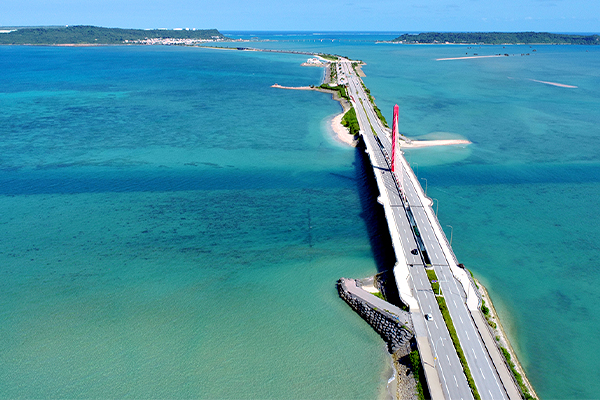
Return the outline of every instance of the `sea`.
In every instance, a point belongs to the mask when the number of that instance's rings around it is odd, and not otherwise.
[[[384,342],[337,295],[335,284],[340,277],[365,277],[393,268],[393,253],[367,158],[361,150],[336,141],[329,120],[342,110],[326,93],[274,89],[270,85],[303,86],[321,83],[324,69],[300,66],[307,55],[203,48],[156,46],[60,47],[0,46],[0,387],[0,398],[385,399],[392,370]],[[471,145],[405,150],[405,156],[426,188],[458,258],[488,288],[509,338],[541,399],[599,399],[600,261],[598,199],[600,195],[600,46],[515,45],[511,46],[403,45],[377,42],[394,38],[399,32],[229,32],[223,34],[250,41],[217,44],[223,46],[333,53],[364,61],[365,82],[388,121],[395,103],[400,107],[400,132],[414,139],[466,138]],[[437,59],[498,54],[502,57],[448,60]]]

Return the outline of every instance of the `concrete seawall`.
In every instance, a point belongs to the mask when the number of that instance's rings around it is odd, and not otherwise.
[[[356,286],[356,280],[341,278],[337,283],[338,295],[371,326],[372,326],[387,344],[389,353],[394,353],[400,350],[407,355],[410,351],[410,340],[414,337],[412,324],[409,313],[402,310],[389,303],[386,302]]]

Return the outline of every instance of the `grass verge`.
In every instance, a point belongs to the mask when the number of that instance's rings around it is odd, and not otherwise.
[[[374,101],[373,95],[372,97],[369,87],[368,89],[365,84],[361,82],[363,88],[367,94],[370,101],[378,117],[382,123],[385,127],[389,128],[388,124],[380,109],[377,106]]]
[[[436,274],[434,270],[432,269],[430,270],[426,270],[427,275],[430,282],[435,295],[441,295],[441,291],[439,282]]]
[[[459,342],[457,334],[451,318],[444,297],[436,297],[439,307],[449,332],[460,361],[469,386],[471,388],[473,395],[476,400],[482,400],[479,394],[469,368],[464,354]]]
[[[516,370],[515,365],[511,360],[511,356],[507,349],[501,346],[500,348],[503,354],[506,359],[509,366],[523,393],[525,400],[538,400],[530,394],[528,388],[524,383],[521,374]]]
[[[409,355],[410,363],[411,361],[411,366],[416,384],[418,399],[421,400],[425,400],[425,397],[422,382],[425,382],[425,377],[423,367],[420,360],[420,356],[418,350],[413,350]]]

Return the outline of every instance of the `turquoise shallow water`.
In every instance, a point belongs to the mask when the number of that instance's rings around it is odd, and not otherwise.
[[[383,109],[389,110],[394,102],[399,102],[404,117],[401,129],[411,136],[443,136],[449,133],[470,139],[474,144],[464,149],[426,149],[407,152],[407,156],[415,165],[423,184],[427,180],[429,195],[439,201],[439,218],[449,237],[452,232],[455,253],[488,287],[529,376],[541,398],[573,399],[597,398],[600,388],[596,379],[600,344],[597,339],[600,317],[595,305],[600,298],[597,288],[600,281],[598,265],[600,226],[597,211],[600,188],[600,48],[569,46],[513,46],[470,49],[448,46],[392,49],[396,63],[379,63],[364,68],[368,76],[373,68],[373,77],[365,79]],[[434,61],[435,58],[457,56],[462,52],[485,54],[508,53],[515,56],[474,60]],[[535,82],[530,79],[572,85],[578,88],[563,88]],[[393,79],[394,70],[402,75]]]
[[[283,42],[278,45],[334,53],[366,61],[364,80],[389,121],[395,102],[400,106],[400,130],[411,137],[434,138],[467,138],[475,143],[467,147],[419,149],[405,152],[424,185],[427,179],[428,194],[439,202],[439,219],[448,236],[453,235],[453,246],[458,258],[488,286],[509,335],[540,397],[546,399],[572,399],[597,398],[600,391],[597,375],[600,346],[597,336],[600,320],[597,308],[600,279],[598,264],[600,231],[597,211],[600,186],[600,48],[580,46],[405,46],[359,42],[334,33],[296,42]],[[509,54],[509,57],[447,61],[435,59],[475,55]],[[533,80],[577,86],[571,89],[553,86]],[[278,43],[256,43],[257,47],[275,47]],[[391,39],[395,35],[370,35],[378,39]]]
[[[326,120],[340,108],[324,94],[271,89],[270,84],[307,85],[320,81],[321,70],[299,67],[305,56],[175,48],[0,48],[0,123],[2,136],[0,158],[1,249],[0,254],[0,397],[127,397],[372,398],[381,394],[388,376],[382,341],[337,298],[333,284],[339,276],[363,276],[375,273],[382,254],[371,248],[373,210],[364,208],[369,196],[357,152],[338,145],[327,136]],[[412,137],[463,137],[475,142],[468,147],[411,150],[406,154],[438,203],[441,226],[452,225],[453,246],[458,257],[488,286],[508,332],[541,399],[597,398],[598,326],[598,217],[596,211],[599,192],[600,48],[566,46],[502,46],[471,49],[466,46],[398,46],[364,41],[368,35],[318,35],[318,40],[303,33],[252,46],[333,52],[365,60],[366,82],[389,121],[393,104],[401,105],[401,131]],[[474,60],[434,61],[467,54],[508,53],[515,56]],[[554,87],[530,79],[574,85],[577,89]]]
[[[114,48],[76,49],[1,47],[0,121],[2,132],[0,164],[1,251],[0,260],[0,397],[7,398],[195,398],[372,398],[383,394],[389,373],[383,342],[336,296],[335,281],[342,276],[367,276],[377,271],[361,200],[362,173],[356,152],[333,142],[323,124],[340,109],[326,94],[285,91],[269,88],[276,81],[302,85],[318,82],[322,71],[298,66],[305,57],[171,48]]]

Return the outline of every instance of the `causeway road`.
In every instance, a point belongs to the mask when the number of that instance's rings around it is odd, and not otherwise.
[[[500,378],[496,368],[506,368],[506,364],[494,365],[480,333],[467,306],[467,299],[478,301],[468,279],[466,293],[464,287],[454,276],[466,273],[457,266],[455,258],[431,208],[432,201],[426,196],[413,171],[398,150],[397,155],[400,159],[397,166],[401,166],[394,177],[390,170],[391,143],[387,129],[383,127],[374,110],[360,79],[354,71],[350,61],[342,60],[337,63],[338,72],[345,75],[348,89],[376,175],[380,192],[380,199],[385,209],[391,236],[397,236],[402,249],[395,249],[399,264],[405,265],[409,272],[407,279],[412,295],[418,306],[411,306],[411,314],[417,338],[425,336],[434,357],[435,366],[445,399],[472,399],[472,395],[425,271],[425,267],[433,267],[440,282],[440,286],[467,362],[479,393],[482,399],[521,399],[520,392],[512,381]],[[401,295],[408,292],[399,287]],[[432,319],[425,319],[426,314],[430,314]],[[399,189],[398,185],[403,186],[403,193]],[[433,381],[430,386],[437,384]]]

